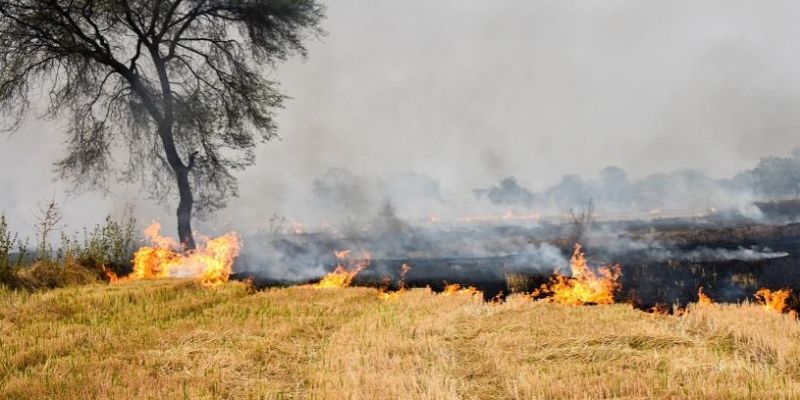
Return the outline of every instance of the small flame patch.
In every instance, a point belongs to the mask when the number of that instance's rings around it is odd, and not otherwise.
[[[361,259],[350,259],[351,252],[348,250],[335,251],[335,255],[338,261],[337,265],[333,272],[326,274],[314,287],[319,289],[330,288],[342,288],[349,287],[357,274],[368,267],[371,261],[370,253],[364,252]]]
[[[766,288],[760,288],[755,294],[756,301],[763,306],[766,310],[781,313],[787,311],[788,307],[787,300],[791,294],[791,290],[787,289],[773,291]]]
[[[549,282],[541,286],[538,290],[534,291],[533,296],[540,297],[542,296],[548,300],[556,303],[570,305],[601,304],[612,304],[615,300],[614,295],[622,287],[618,281],[621,273],[619,264],[609,267],[600,267],[596,273],[588,267],[585,254],[580,245],[576,244],[570,263],[571,271],[571,276],[567,276],[557,273],[551,278]]]
[[[128,280],[153,279],[163,278],[186,277],[198,278],[205,286],[212,286],[227,282],[232,271],[232,267],[241,247],[241,241],[237,233],[231,232],[216,238],[202,238],[196,249],[185,253],[180,252],[178,243],[172,238],[159,236],[161,227],[157,221],[143,231],[152,245],[142,247],[134,253],[133,264],[133,272],[123,279]]]

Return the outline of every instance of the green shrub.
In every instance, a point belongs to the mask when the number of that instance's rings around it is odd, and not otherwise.
[[[62,235],[62,242],[58,254],[59,260],[63,263],[73,260],[88,268],[102,271],[108,270],[120,275],[130,272],[133,253],[139,243],[135,231],[135,219],[128,215],[120,221],[113,220],[110,216],[106,217],[104,224],[95,226],[92,230],[84,230],[82,241]]]
[[[37,240],[38,244],[35,258],[28,258],[27,243],[19,239],[17,234],[10,230],[4,215],[0,213],[0,285],[15,289],[41,290],[74,285],[92,283],[106,278],[106,271],[111,271],[118,275],[124,275],[130,271],[132,255],[139,242],[135,233],[135,220],[128,214],[120,222],[108,216],[103,224],[98,224],[92,230],[84,229],[82,240],[77,239],[77,235],[70,237],[62,233],[61,242],[57,250],[53,251],[49,243],[48,236],[59,219],[52,202],[38,224],[40,229]],[[25,265],[35,260],[32,264]]]
[[[27,254],[27,247],[26,243],[21,241],[16,233],[14,233],[9,229],[6,218],[4,214],[0,214],[0,285],[4,285],[14,287],[17,283],[15,269],[21,265]],[[16,254],[13,253],[16,248]]]

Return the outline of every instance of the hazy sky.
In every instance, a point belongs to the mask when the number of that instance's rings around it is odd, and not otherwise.
[[[625,168],[633,178],[682,167],[699,168],[718,178],[748,167],[765,155],[784,154],[800,143],[800,7],[797,1],[667,0],[522,1],[514,0],[339,0],[328,2],[327,36],[311,45],[308,60],[293,59],[273,75],[291,99],[278,114],[282,139],[259,147],[257,164],[241,175],[241,198],[233,203],[236,209],[221,213],[217,225],[236,225],[240,219],[264,220],[274,213],[288,213],[289,205],[307,193],[312,179],[331,167],[346,167],[359,173],[380,174],[400,170],[413,170],[435,177],[449,193],[467,193],[470,188],[487,186],[508,175],[516,175],[522,184],[538,190],[558,180],[564,172],[591,175],[608,164]],[[65,197],[63,185],[52,182],[51,165],[59,156],[64,137],[56,123],[33,121],[12,137],[0,139],[0,206],[22,230],[32,223],[37,206],[55,195],[63,204],[66,224],[76,229],[122,207],[125,200],[135,202],[139,214],[170,220],[173,207],[152,207],[131,195],[135,191],[116,191],[107,198],[96,195]]]

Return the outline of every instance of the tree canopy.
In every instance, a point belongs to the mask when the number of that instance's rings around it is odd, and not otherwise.
[[[162,200],[174,195],[177,187],[181,202],[177,214],[191,214],[195,199],[197,212],[204,213],[224,206],[226,198],[237,194],[237,182],[231,172],[253,164],[255,144],[276,137],[273,109],[280,107],[284,98],[268,75],[274,65],[294,54],[306,55],[305,40],[321,33],[319,26],[325,11],[315,0],[5,0],[0,3],[0,108],[11,130],[18,128],[32,103],[32,94],[41,89],[47,93],[47,116],[68,118],[67,153],[55,166],[62,178],[70,178],[80,187],[105,187],[111,178],[148,185],[152,194]]]

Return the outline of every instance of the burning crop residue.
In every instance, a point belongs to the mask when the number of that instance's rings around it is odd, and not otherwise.
[[[703,305],[709,305],[713,304],[713,300],[706,294],[705,293],[702,286],[698,288],[698,299],[697,303]]]
[[[334,252],[338,261],[337,265],[333,272],[327,274],[313,287],[318,288],[344,288],[350,286],[357,274],[368,267],[371,261],[371,257],[369,253],[363,252],[361,259],[350,259],[351,252],[348,249]]]
[[[450,296],[460,294],[471,295],[477,295],[482,293],[475,287],[471,286],[467,287],[463,287],[459,284],[446,284],[441,294],[445,296]]]
[[[787,299],[788,301],[791,291],[787,289],[773,291],[767,288],[763,288],[758,290],[755,294],[756,301],[760,304],[767,310],[780,313],[786,312],[788,309]]]
[[[202,238],[196,249],[184,253],[180,251],[180,245],[172,238],[160,236],[160,224],[155,222],[145,229],[145,234],[150,242],[151,246],[145,246],[136,251],[133,260],[133,272],[123,279],[129,280],[150,279],[176,277],[191,277],[199,279],[205,286],[212,286],[222,283],[227,282],[231,273],[233,264],[241,248],[241,240],[234,231],[215,238]]]
[[[765,311],[779,313],[785,313],[797,319],[797,312],[790,308],[789,301],[792,291],[789,289],[773,290],[765,288],[760,288],[754,295],[756,303]],[[687,306],[656,304],[656,305],[646,310],[650,313],[655,314],[681,316],[691,312],[691,308]],[[704,291],[703,287],[699,287],[697,305],[704,306],[716,304]]]
[[[404,262],[401,266],[399,284],[398,290],[394,291],[389,291],[385,289],[380,289],[378,293],[378,297],[382,300],[386,301],[394,299],[405,293],[407,290],[405,286],[405,277],[411,269],[411,266],[405,263]]]
[[[599,304],[613,304],[615,300],[615,295],[621,286],[619,282],[620,272],[620,265],[598,268],[597,272],[592,271],[587,264],[586,257],[580,245],[576,244],[574,252],[570,262],[571,276],[567,276],[557,273],[545,284],[532,294],[537,297],[543,297],[550,301],[561,304],[572,305]]]

